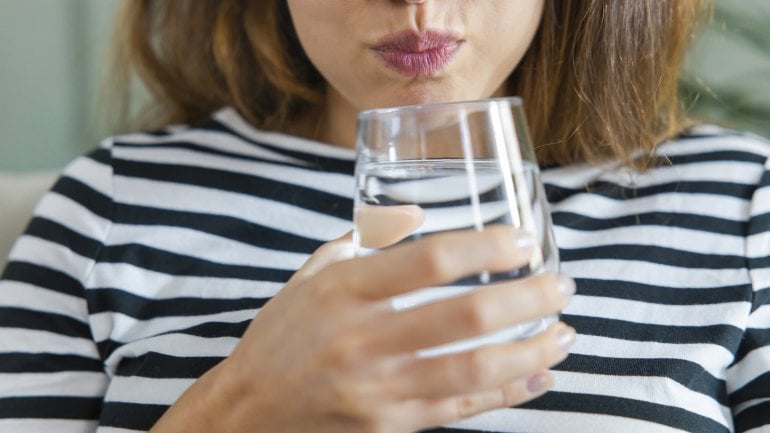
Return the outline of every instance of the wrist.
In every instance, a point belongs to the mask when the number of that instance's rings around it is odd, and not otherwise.
[[[191,433],[216,431],[222,433],[242,431],[237,421],[239,413],[243,413],[246,391],[245,381],[237,379],[231,371],[238,371],[228,367],[230,359],[228,357],[196,380],[162,416],[150,431],[150,433]],[[255,408],[251,406],[248,413],[253,414]]]

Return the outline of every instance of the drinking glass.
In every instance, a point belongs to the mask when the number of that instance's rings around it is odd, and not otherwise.
[[[536,240],[534,252],[529,263],[521,268],[501,273],[482,272],[444,286],[427,288],[392,298],[393,309],[402,310],[469,292],[499,281],[524,277],[547,271],[558,271],[558,252],[554,240],[550,215],[520,98],[511,97],[472,101],[431,104],[364,111],[359,113],[357,131],[356,192],[354,210],[354,242],[357,255],[368,255],[390,246],[388,239],[376,234],[384,232],[404,238],[397,243],[410,242],[428,235],[452,230],[471,229],[482,231],[491,225],[506,224],[531,233]],[[556,317],[548,317],[501,330],[495,333],[422,350],[417,354],[426,358],[529,337],[545,329]]]

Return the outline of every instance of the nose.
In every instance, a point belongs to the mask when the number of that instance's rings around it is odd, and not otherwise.
[[[435,2],[426,2],[426,0],[392,0],[394,5],[398,4],[402,1],[408,5],[420,5],[418,6],[405,8],[408,12],[409,18],[412,23],[412,27],[416,30],[421,32],[424,31],[427,25],[430,6]]]

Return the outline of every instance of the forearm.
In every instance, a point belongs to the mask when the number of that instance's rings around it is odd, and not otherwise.
[[[238,396],[239,391],[236,382],[228,377],[228,371],[226,367],[228,360],[226,359],[202,376],[180,396],[178,400],[171,406],[152,428],[149,433],[181,433],[214,432],[224,433],[241,431],[233,420],[238,417],[234,415],[239,412],[242,401]]]

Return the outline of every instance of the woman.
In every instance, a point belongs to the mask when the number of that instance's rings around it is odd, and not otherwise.
[[[699,6],[697,1],[599,1],[276,0],[126,1],[123,12],[123,64],[134,65],[155,97],[158,132],[117,136],[73,163],[39,206],[27,231],[14,248],[2,281],[0,344],[0,431],[313,432],[411,432],[420,430],[521,432],[600,431],[669,432],[770,431],[770,151],[762,139],[707,126],[685,130],[676,99],[677,71]],[[495,285],[484,291],[398,313],[389,308],[390,296],[485,270],[509,269],[528,260],[532,239],[505,229],[445,234],[362,258],[351,258],[349,241],[355,113],[368,108],[510,95],[524,96],[552,206],[565,275],[545,275]],[[562,311],[562,321],[531,339],[444,357],[417,359],[414,351]]]

